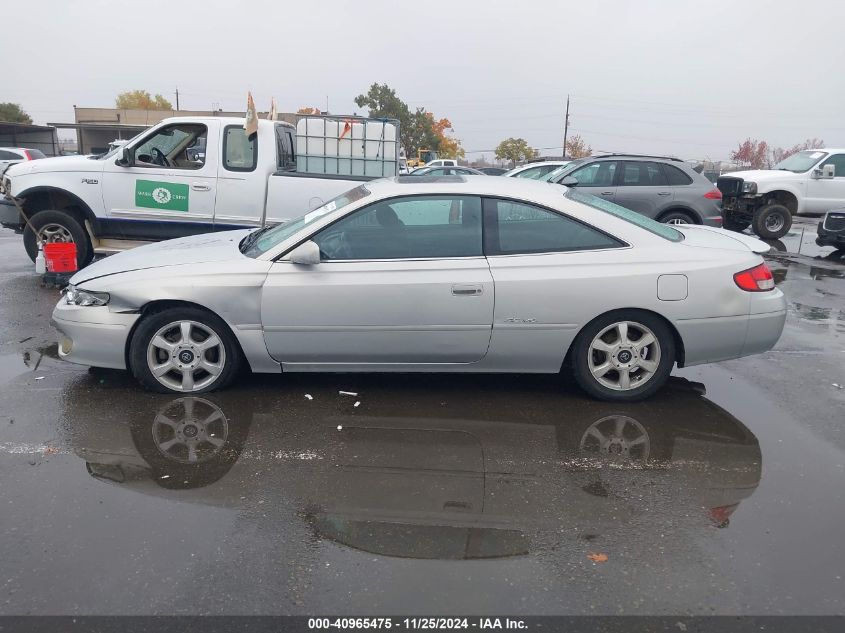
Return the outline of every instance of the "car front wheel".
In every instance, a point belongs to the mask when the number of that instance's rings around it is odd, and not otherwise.
[[[152,391],[167,393],[201,393],[223,388],[233,380],[239,370],[241,354],[238,346],[225,323],[217,316],[203,310],[191,307],[178,307],[148,314],[139,324],[130,343],[129,357],[131,371],[143,386]]]
[[[770,204],[759,209],[754,213],[752,221],[752,227],[755,233],[760,237],[764,239],[775,240],[784,236],[790,230],[792,223],[792,216],[788,208],[780,204]]]
[[[655,315],[639,310],[620,310],[605,314],[591,322],[580,332],[573,345],[572,358],[574,377],[581,388],[591,396],[602,400],[615,401],[636,401],[650,396],[663,386],[670,375],[675,359],[675,348],[674,337],[665,322]]]

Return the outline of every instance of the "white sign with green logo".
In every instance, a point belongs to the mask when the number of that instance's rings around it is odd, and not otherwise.
[[[188,185],[183,184],[144,180],[136,180],[135,197],[135,206],[140,207],[188,212],[189,190]]]

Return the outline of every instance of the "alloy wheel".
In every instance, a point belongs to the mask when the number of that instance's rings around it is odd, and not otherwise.
[[[149,342],[147,350],[147,362],[149,370],[158,382],[173,391],[191,392],[198,391],[208,386],[220,377],[224,369],[226,361],[225,347],[220,336],[211,328],[205,324],[190,320],[183,320],[170,323],[159,329]]]
[[[633,321],[621,321],[612,324],[602,330],[593,338],[588,351],[588,368],[594,379],[603,386],[616,391],[626,391],[638,388],[652,379],[660,364],[661,347],[656,336],[648,327]]]
[[[170,402],[157,413],[151,429],[154,444],[162,455],[170,461],[187,464],[198,464],[209,460],[219,453],[225,444],[229,433],[228,420],[219,407],[208,401],[197,397],[183,397]]]
[[[610,415],[591,424],[582,436],[579,448],[582,454],[597,454],[604,457],[616,460],[627,460],[641,462],[647,462],[651,451],[649,435],[640,422],[626,415]]]
[[[44,243],[75,243],[72,235],[68,228],[60,224],[54,223],[48,223],[42,227],[38,232],[38,240]]]

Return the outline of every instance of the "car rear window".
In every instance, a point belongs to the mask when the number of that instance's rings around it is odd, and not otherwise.
[[[658,222],[638,213],[604,199],[569,188],[565,195],[568,199],[585,204],[595,209],[608,213],[670,241],[679,242],[684,239],[683,234],[670,226]]]
[[[30,149],[28,150],[27,150],[32,160],[46,158],[45,154],[39,150],[35,149]]]

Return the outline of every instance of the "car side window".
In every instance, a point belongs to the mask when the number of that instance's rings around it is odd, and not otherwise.
[[[543,176],[558,168],[560,165],[541,165],[529,168],[515,174],[513,177],[529,179],[539,179]]]
[[[343,260],[474,257],[483,255],[482,242],[481,199],[473,196],[410,196],[380,201],[357,211],[319,232],[312,239],[320,248],[323,261]]]
[[[667,181],[659,164],[653,162],[641,161],[624,161],[620,186],[667,186]]]
[[[613,186],[617,165],[617,161],[597,161],[576,169],[568,175],[576,179],[579,187],[604,187]]]
[[[692,184],[693,182],[691,177],[680,169],[676,167],[663,163],[661,165],[669,186],[679,186]]]
[[[163,167],[173,169],[195,170],[203,167],[205,163],[205,152],[199,153],[192,150],[196,147],[205,147],[207,139],[207,129],[205,125],[190,123],[181,123],[159,129],[134,149],[135,167]]]
[[[834,166],[834,177],[839,178],[845,177],[845,154],[832,154],[818,167],[822,168],[829,164]]]
[[[257,165],[258,148],[255,135],[248,138],[242,126],[233,125],[225,127],[223,143],[224,167],[227,171],[253,171]]]
[[[0,150],[0,160],[19,160],[22,158],[12,152],[5,150]]]
[[[277,146],[277,165],[280,170],[291,170],[295,169],[295,164],[294,149],[291,131],[287,126],[280,125],[276,125],[275,130]]]
[[[495,199],[485,199],[485,251],[487,255],[531,254],[614,248],[625,246],[622,242],[594,228],[566,216],[538,207],[520,202]]]

